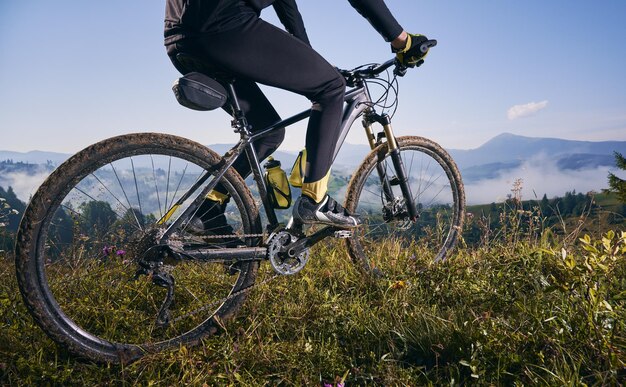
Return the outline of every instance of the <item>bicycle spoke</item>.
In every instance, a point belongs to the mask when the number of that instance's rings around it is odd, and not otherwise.
[[[141,230],[142,228],[140,223],[136,216],[136,214],[132,210],[132,206],[129,199],[127,194],[117,172],[116,168],[114,167],[112,163],[109,163],[114,173],[118,183],[121,189],[128,204],[130,211],[135,219],[136,222],[139,229]]]
[[[135,186],[138,204],[139,206],[139,210],[143,215],[143,210],[142,208],[141,201],[139,193],[138,184],[136,174],[136,172],[133,159],[134,158],[130,157],[130,160],[132,168],[133,175]],[[141,229],[141,224],[140,227]]]
[[[150,156],[152,167],[152,171],[155,189],[155,191],[157,199],[157,205],[159,212],[160,218],[164,217],[163,216],[163,212],[161,212],[161,205],[159,192],[157,182],[156,174],[153,156],[151,154]]]
[[[169,186],[170,181],[171,165],[171,160],[172,160],[171,156],[169,156],[168,161],[168,170],[166,184],[166,193],[164,209],[164,213],[168,213],[167,212],[169,208],[168,206]]]
[[[125,212],[129,210],[120,200],[109,188],[106,184],[105,184],[93,173],[89,174],[94,177],[100,184],[103,187],[111,194],[111,196],[121,205]]]

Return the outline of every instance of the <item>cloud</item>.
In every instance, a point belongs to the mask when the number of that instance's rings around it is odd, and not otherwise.
[[[509,120],[514,120],[523,117],[529,116],[534,114],[541,110],[546,108],[548,104],[547,100],[539,102],[532,102],[525,104],[519,105],[515,105],[508,109],[507,114]]]

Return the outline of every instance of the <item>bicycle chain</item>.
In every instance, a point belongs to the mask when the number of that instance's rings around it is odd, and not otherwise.
[[[200,238],[205,239],[223,239],[228,238],[232,239],[237,238],[250,238],[265,237],[266,234],[262,233],[260,234],[235,234],[213,235],[207,235],[199,236]]]

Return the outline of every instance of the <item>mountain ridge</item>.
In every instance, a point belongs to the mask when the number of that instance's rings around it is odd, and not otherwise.
[[[544,155],[553,159],[559,159],[566,155],[597,155],[612,156],[614,151],[626,154],[626,141],[592,141],[570,140],[555,138],[529,137],[507,133],[503,133],[489,140],[478,148],[465,150],[449,149],[450,154],[461,168],[467,168],[485,164],[503,162],[524,161],[535,157]]]
[[[462,173],[466,172],[469,179],[478,178],[488,178],[495,175],[500,171],[518,167],[525,162],[539,158],[543,158],[554,161],[560,169],[571,169],[575,170],[600,166],[614,166],[613,152],[619,152],[626,155],[626,141],[591,141],[571,140],[546,137],[528,137],[505,132],[492,138],[477,148],[469,149],[447,149],[459,167]],[[10,160],[14,162],[53,165],[58,165],[71,156],[70,154],[37,150],[26,152],[21,152],[0,150],[0,161]],[[357,166],[369,152],[369,146],[365,145],[345,143],[339,153],[335,162],[335,168],[346,171]],[[298,151],[279,150],[274,153],[274,158],[281,161],[283,169],[289,171],[297,155]],[[222,155],[234,144],[212,144],[207,146]]]

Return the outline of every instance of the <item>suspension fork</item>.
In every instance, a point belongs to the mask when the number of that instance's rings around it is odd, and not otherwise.
[[[408,179],[400,153],[400,150],[393,132],[391,124],[391,119],[387,114],[379,115],[375,113],[371,113],[364,119],[363,123],[370,146],[373,150],[379,144],[375,139],[373,131],[371,127],[371,122],[377,122],[383,126],[384,136],[386,139],[388,152],[391,157],[396,174],[397,181],[393,182],[398,184],[404,197],[410,219],[414,221],[419,217],[416,205],[414,201]],[[386,170],[383,164],[385,154],[379,154],[376,167],[386,200],[389,201],[394,199],[390,181],[386,173]]]
[[[390,182],[386,174],[386,169],[383,164],[384,154],[378,153],[378,162],[376,163],[376,167],[385,198],[386,201],[389,202],[393,200],[393,193]],[[371,123],[368,119],[364,119],[363,124],[370,147],[373,151],[377,147],[378,143],[375,138]]]

